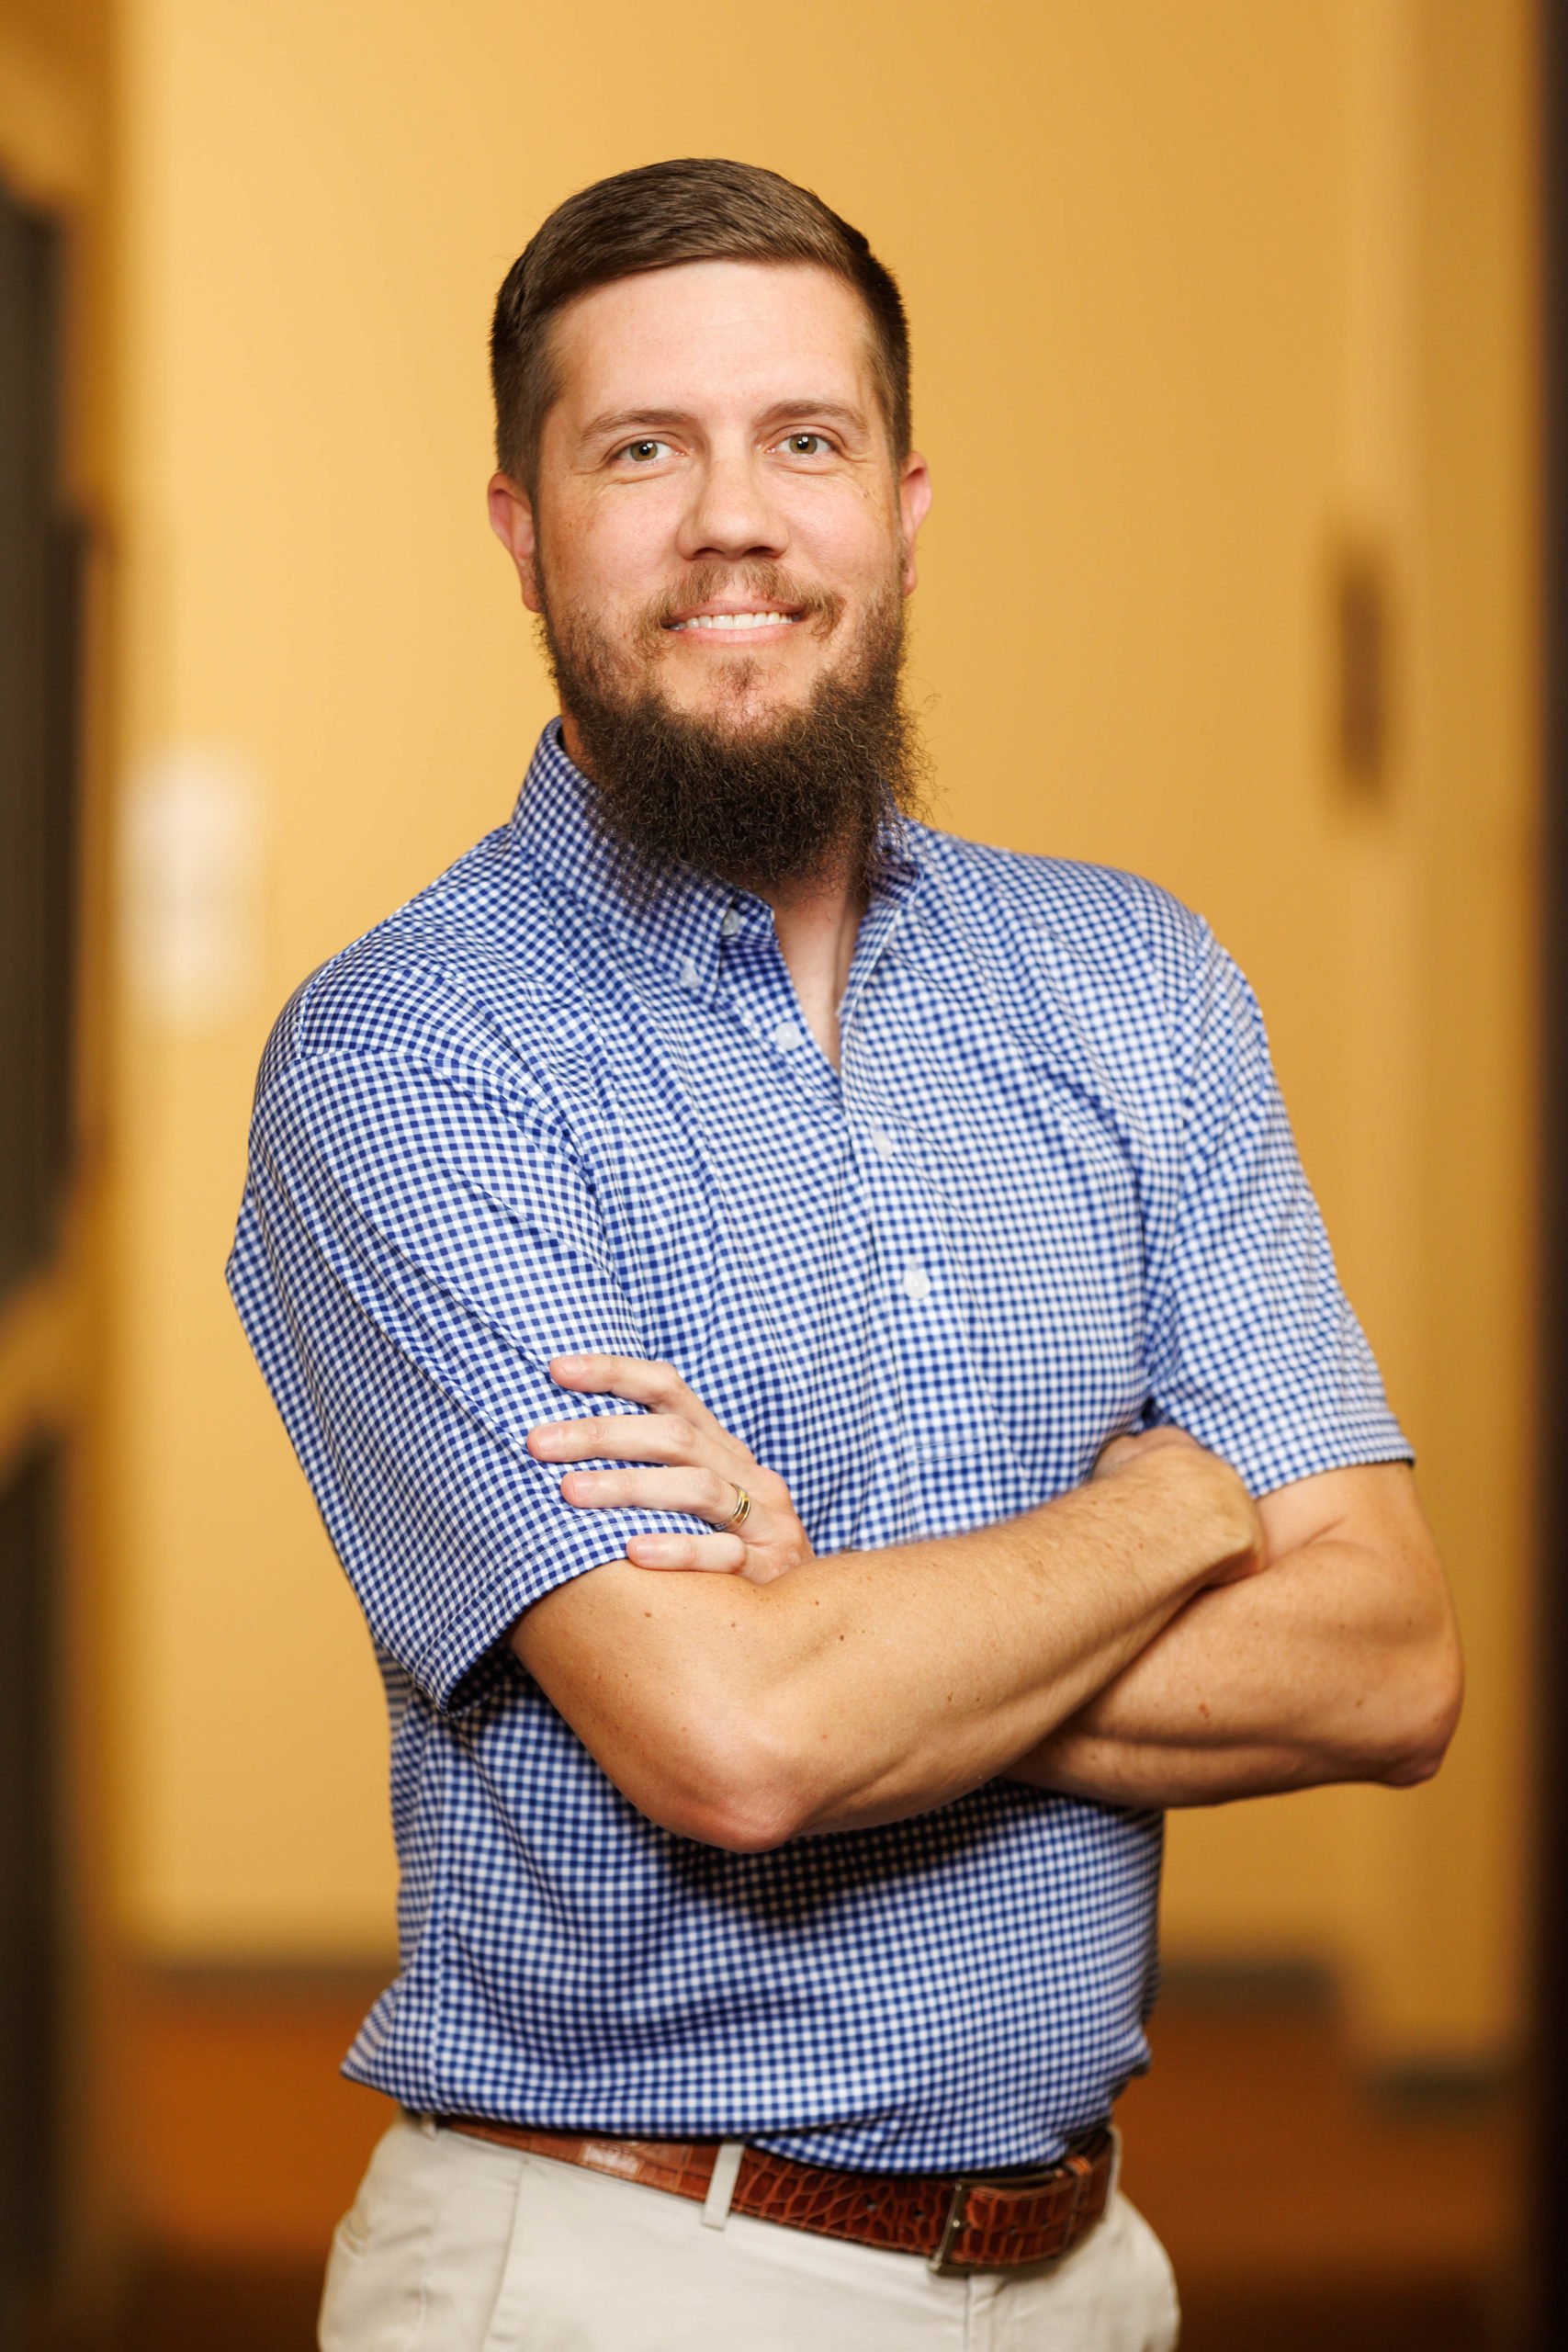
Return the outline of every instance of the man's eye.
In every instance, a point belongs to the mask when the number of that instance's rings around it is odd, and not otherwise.
[[[658,439],[648,438],[626,445],[619,454],[635,463],[646,465],[656,461],[662,455],[668,453],[670,446]]]
[[[789,455],[808,458],[829,454],[831,446],[825,435],[813,432],[802,432],[788,436],[784,446]]]

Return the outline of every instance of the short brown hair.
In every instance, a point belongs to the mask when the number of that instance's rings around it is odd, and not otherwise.
[[[868,312],[877,379],[895,458],[901,461],[910,447],[909,353],[906,317],[896,280],[872,253],[868,241],[811,192],[766,169],[723,159],[681,159],[649,164],[600,181],[569,197],[547,217],[507,275],[496,300],[491,345],[498,465],[533,492],[542,425],[558,392],[550,362],[549,328],[553,317],[577,296],[620,278],[681,264],[714,260],[817,265],[834,273],[859,292]]]

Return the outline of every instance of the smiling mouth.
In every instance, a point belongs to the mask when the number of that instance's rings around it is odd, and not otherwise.
[[[666,629],[672,633],[705,630],[743,632],[764,628],[796,625],[801,616],[797,611],[750,611],[695,615],[672,620],[665,624]]]

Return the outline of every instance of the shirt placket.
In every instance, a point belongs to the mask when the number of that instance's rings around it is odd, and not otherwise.
[[[906,1536],[960,1529],[998,1517],[1008,1506],[998,1487],[991,1408],[976,1392],[963,1281],[950,1233],[919,1168],[919,1138],[880,1089],[863,1097],[851,1074],[846,1104],[859,1179],[875,1238],[875,1318],[886,1341],[874,1352],[886,1368],[885,1428],[890,1421],[900,1432],[910,1523]]]
[[[881,1427],[900,1432],[901,1526],[865,1536],[882,1543],[960,1529],[996,1519],[1016,1507],[993,1410],[976,1385],[964,1275],[941,1194],[926,1171],[920,1136],[900,1098],[896,1071],[874,1048],[878,983],[897,952],[903,910],[896,905],[868,919],[845,1000],[841,1091],[858,1180],[875,1238],[874,1317],[884,1342],[874,1352],[885,1369]],[[892,1478],[886,1476],[873,1485],[884,1496],[883,1518],[893,1511]]]
[[[776,1066],[781,1081],[803,1087],[821,1109],[839,1102],[839,1076],[807,1026],[765,907],[745,900],[730,904],[720,922],[724,987],[732,1012]]]

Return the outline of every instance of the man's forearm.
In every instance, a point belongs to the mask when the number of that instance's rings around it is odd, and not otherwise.
[[[660,1576],[614,1563],[536,1603],[513,1634],[519,1656],[611,1778],[650,1817],[684,1834],[739,1848],[765,1848],[799,1834],[868,1826],[931,1809],[992,1778],[1042,1740],[1128,1666],[1206,1580],[1254,1565],[1257,1522],[1235,1476],[1183,1440],[1163,1459],[1150,1453],[1017,1521],[942,1541],[807,1564],[768,1586],[700,1575]]]
[[[1258,1578],[1197,1596],[1111,1684],[1011,1770],[1010,1777],[1101,1802],[1156,1806],[1192,1805],[1348,1779],[1404,1783],[1425,1778],[1439,1762],[1458,1707],[1458,1645],[1442,1581],[1414,1544],[1368,1545],[1328,1536],[1275,1560]],[[1383,1491],[1407,1474],[1383,1470],[1371,1474]]]

